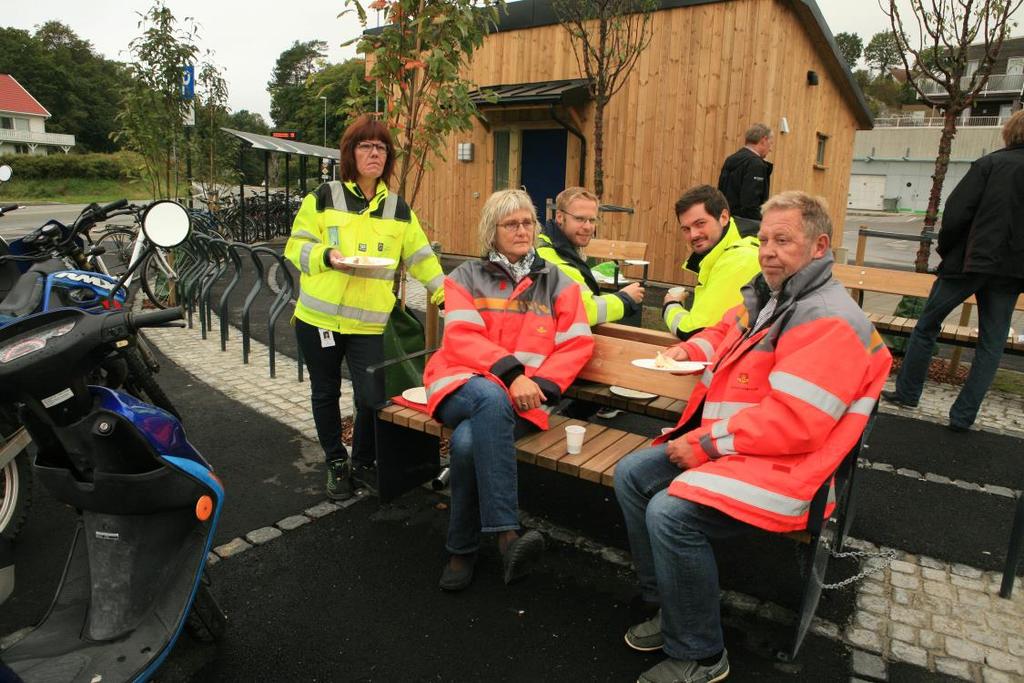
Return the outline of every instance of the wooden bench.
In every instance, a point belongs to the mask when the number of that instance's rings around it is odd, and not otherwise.
[[[870,292],[927,298],[935,280],[935,275],[908,271],[901,271],[857,265],[835,264],[832,273],[849,290],[859,304],[863,306],[863,292]],[[972,297],[965,302],[958,323],[943,323],[938,339],[939,342],[961,347],[969,347],[977,345],[977,332],[969,325],[971,309],[978,302]],[[909,336],[918,320],[889,314],[867,313],[868,317],[880,333],[902,336]],[[1011,336],[1005,342],[1004,353],[1024,355],[1024,343]],[[1015,310],[1024,312],[1024,294],[1017,299]]]
[[[611,261],[615,263],[615,274],[613,283],[601,283],[604,287],[618,289],[621,284],[619,280],[620,273],[625,277],[638,280],[642,283],[647,281],[649,264],[646,259],[647,244],[643,242],[616,240],[592,239],[584,250],[586,257],[602,261]],[[634,264],[626,263],[630,261],[636,261],[641,262]]]
[[[595,351],[566,395],[595,401],[672,421],[677,420],[700,375],[679,375],[639,369],[631,364],[632,359],[652,357],[660,350],[679,341],[667,332],[610,324],[595,327]],[[549,429],[522,437],[515,443],[518,461],[607,487],[613,487],[615,466],[626,455],[651,446],[654,435],[628,432],[605,425],[551,415]],[[422,412],[391,403],[379,394],[375,422],[378,492],[382,505],[431,480],[440,472],[440,439],[450,436],[451,430]],[[801,570],[805,578],[796,630],[788,655],[795,658],[817,609],[829,555],[828,546],[840,549],[852,521],[853,479],[862,439],[836,470],[833,490],[829,481],[824,482],[812,500],[808,529],[785,535],[808,545]],[[580,454],[566,453],[564,426],[586,424],[587,432]],[[656,398],[645,401],[618,397],[607,390],[612,385],[658,394]],[[379,391],[383,392],[383,371],[399,358],[367,369]],[[837,502],[833,515],[826,520],[823,514],[831,494]]]

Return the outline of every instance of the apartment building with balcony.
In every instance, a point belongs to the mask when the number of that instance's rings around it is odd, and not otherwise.
[[[51,115],[12,75],[0,74],[0,155],[11,154],[48,154],[59,150],[66,153],[75,145],[75,136],[46,132],[45,122]]]
[[[963,119],[995,118],[998,125],[1021,107],[1024,90],[1024,37],[1006,39],[992,68],[988,81],[978,94],[975,104],[963,113]],[[971,78],[980,66],[985,47],[979,44],[968,47],[968,62],[966,75],[961,79],[961,87],[965,89],[970,85]],[[938,83],[930,82],[924,88],[925,94],[941,109],[944,101],[948,101],[948,94]]]

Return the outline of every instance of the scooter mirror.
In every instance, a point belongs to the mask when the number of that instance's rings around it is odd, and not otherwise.
[[[162,200],[150,204],[143,217],[143,230],[147,239],[150,243],[162,248],[171,248],[177,246],[186,240],[190,232],[191,226],[190,215],[184,207],[174,201]]]
[[[5,182],[9,180],[12,176],[13,172],[11,167],[7,165],[0,165],[0,182]]]

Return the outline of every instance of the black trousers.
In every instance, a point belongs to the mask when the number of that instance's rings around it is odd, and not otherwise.
[[[349,455],[341,440],[341,417],[339,404],[341,383],[341,362],[346,359],[353,386],[355,410],[352,459],[354,464],[370,465],[375,461],[375,448],[372,398],[373,394],[365,368],[383,361],[383,335],[364,335],[332,333],[335,342],[333,346],[323,347],[319,329],[296,318],[295,331],[309,374],[311,386],[311,405],[319,442],[324,451],[326,461],[345,459]]]

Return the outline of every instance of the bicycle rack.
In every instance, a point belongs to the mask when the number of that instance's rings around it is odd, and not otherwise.
[[[241,248],[248,249],[246,245],[234,242],[224,242],[226,251],[234,268],[234,274],[222,294],[218,305],[220,324],[221,350],[226,352],[226,346],[229,335],[229,311],[228,307],[230,295],[241,279],[242,263],[241,257],[237,250]]]
[[[255,248],[249,246],[248,250],[257,272],[257,276],[253,285],[250,289],[243,304],[242,317],[242,338],[243,364],[249,364],[250,342],[250,310],[260,291],[262,291],[265,274],[264,266],[258,255],[254,253]]]
[[[199,306],[202,334],[202,338],[206,340],[206,333],[212,326],[212,308],[210,304],[210,297],[213,286],[227,269],[227,257],[224,240],[209,238],[207,245],[210,253],[213,258],[212,262],[214,266],[206,275],[200,289]]]
[[[208,252],[199,235],[195,235],[188,241],[194,251],[193,262],[179,275],[179,289],[181,301],[187,312],[187,324],[189,328],[193,328],[194,297],[197,284],[202,273],[206,270],[208,263]]]
[[[270,305],[268,316],[268,334],[269,368],[271,378],[276,377],[276,322],[290,301],[294,290],[294,280],[286,265],[283,255],[268,247],[260,246],[252,249],[253,258],[258,260],[257,254],[267,254],[274,258],[279,264],[279,271],[282,275],[283,285]],[[302,380],[302,364],[301,349],[299,349],[298,360],[298,376],[300,383]]]

